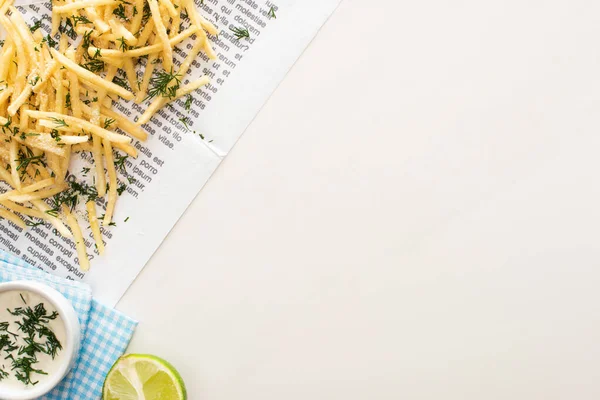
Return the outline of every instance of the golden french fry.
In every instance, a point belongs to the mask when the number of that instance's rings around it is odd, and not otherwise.
[[[70,211],[67,206],[63,204],[62,207],[64,213],[66,217],[66,221],[73,235],[79,260],[79,264],[82,271],[87,271],[90,269],[90,265],[86,247],[81,229],[77,220]]]
[[[30,117],[38,119],[43,126],[61,131],[78,132],[84,131],[92,133],[112,142],[125,143],[130,143],[131,139],[126,136],[109,131],[87,121],[67,115],[54,113],[55,112],[45,112],[29,110],[26,112]]]
[[[148,122],[155,113],[161,108],[169,102],[186,95],[192,92],[209,83],[209,77],[203,77],[195,81],[182,87],[177,90],[174,97],[170,98],[161,97],[157,97],[146,110],[136,123],[138,125],[142,125]]]
[[[73,152],[78,152],[87,151],[91,152],[92,150],[92,145],[90,142],[86,142],[88,143],[79,144],[71,146],[72,153]]]
[[[133,94],[120,86],[117,85],[112,82],[107,81],[90,71],[80,66],[54,49],[51,49],[51,53],[58,61],[61,64],[70,70],[74,72],[81,78],[86,80],[96,86],[101,87],[113,93],[117,94],[126,100],[132,100],[134,96]]]
[[[86,207],[88,214],[88,218],[92,232],[99,254],[103,255],[105,248],[104,243],[100,229],[97,216],[95,202],[91,201],[86,202]]]
[[[22,219],[12,212],[8,210],[1,208],[0,209],[0,218],[3,218],[8,220],[21,227],[21,228],[25,228],[27,226],[26,225]]]
[[[173,56],[172,49],[165,25],[164,25],[157,0],[147,0],[150,8],[152,17],[159,40],[162,44],[163,58],[163,65],[165,70],[169,72],[172,68],[173,62]]]
[[[21,190],[21,183],[19,175],[19,167],[17,163],[18,157],[18,144],[16,140],[11,140],[9,148],[9,157],[10,157],[9,161],[11,169],[11,174],[14,185],[18,190]]]
[[[80,9],[94,6],[98,6],[114,4],[117,1],[113,0],[79,0],[64,5],[56,6],[53,9],[54,12],[61,14],[71,12]]]
[[[109,183],[108,200],[105,215],[103,221],[103,226],[108,226],[112,221],[113,214],[116,201],[117,197],[117,179],[115,166],[111,143],[107,140],[103,140],[104,151],[109,179]]]
[[[61,184],[51,189],[47,189],[25,194],[13,194],[7,193],[0,195],[0,200],[9,200],[17,203],[21,203],[30,202],[34,200],[38,200],[47,198],[55,195],[63,191],[67,188],[67,184]]]
[[[45,188],[54,184],[56,179],[52,178],[48,178],[43,180],[42,180],[27,186],[22,187],[22,188],[20,192],[23,193],[31,193],[41,189]]]

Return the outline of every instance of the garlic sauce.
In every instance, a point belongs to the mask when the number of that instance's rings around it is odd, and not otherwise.
[[[30,388],[50,377],[58,370],[62,362],[66,336],[65,324],[54,306],[46,299],[35,293],[24,290],[13,290],[0,293],[0,386],[23,389]]]

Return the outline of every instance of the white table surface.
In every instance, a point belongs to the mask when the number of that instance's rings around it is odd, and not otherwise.
[[[117,307],[142,321],[129,350],[159,354],[180,368],[193,400],[280,399],[598,399],[600,395],[600,156],[600,2],[588,0],[423,1],[345,0],[276,92]]]

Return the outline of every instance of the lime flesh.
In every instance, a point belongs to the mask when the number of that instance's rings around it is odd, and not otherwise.
[[[111,368],[104,383],[103,400],[187,400],[185,385],[181,377],[171,364],[164,360],[151,355],[132,354],[121,357]]]

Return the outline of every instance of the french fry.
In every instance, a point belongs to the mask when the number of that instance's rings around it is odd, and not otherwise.
[[[36,149],[51,153],[61,157],[65,157],[65,151],[64,146],[60,146],[58,141],[49,134],[47,133],[42,133],[34,131],[29,131],[31,132],[26,133],[25,139],[22,139],[21,136],[14,136],[13,140],[30,147]]]
[[[71,109],[74,117],[81,118],[82,114],[81,107],[81,101],[73,101],[73,99],[80,99],[79,95],[80,91],[79,86],[79,81],[77,76],[75,72],[69,71],[67,74],[69,82],[69,89],[71,101]]]
[[[130,29],[132,33],[137,34],[141,26],[141,24],[143,17],[143,12],[139,12],[140,11],[138,10],[143,10],[144,6],[144,0],[135,0],[134,5],[136,11],[138,11],[133,16],[131,22]]]
[[[128,58],[124,60],[124,67],[128,81],[129,85],[132,89],[135,94],[139,89],[137,83],[137,75],[134,68],[132,59]]]
[[[15,8],[11,6],[10,9],[12,13],[10,17],[9,17],[18,36],[20,36],[21,40],[23,43],[25,52],[28,56],[29,60],[34,62],[39,63],[39,56],[35,50],[35,46],[33,40],[29,27],[25,23],[20,13]]]
[[[209,77],[203,77],[193,82],[178,89],[177,90],[175,96],[171,98],[157,97],[146,110],[136,123],[138,126],[147,123],[154,114],[161,108],[169,102],[186,95],[192,92],[209,83]]]
[[[0,57],[0,80],[6,82],[10,65],[11,65],[11,59],[14,52],[14,47],[9,36],[5,41],[5,43],[2,49],[2,53]],[[10,88],[12,92],[12,88]]]
[[[162,18],[159,8],[157,0],[147,0],[150,8],[152,17],[159,40],[162,44],[163,58],[163,66],[166,71],[170,71],[172,67],[173,60],[172,49],[168,35],[164,24]]]
[[[103,226],[108,226],[112,221],[113,214],[116,201],[117,197],[117,180],[111,143],[107,140],[103,140],[104,151],[109,179],[109,183],[108,198],[107,205],[103,222]]]
[[[112,143],[112,146],[116,149],[118,149],[124,152],[130,156],[134,158],[136,158],[138,154],[136,148],[130,145],[131,144],[119,143]]]
[[[96,8],[92,7],[86,7],[85,11],[87,15],[94,25],[99,32],[101,34],[102,34],[109,31],[110,30],[110,26],[101,19],[96,10]]]
[[[91,230],[96,244],[96,246],[100,255],[104,255],[105,247],[104,243],[100,229],[96,212],[96,206],[93,201],[89,201],[86,203],[86,207],[88,214],[88,219],[90,223]]]
[[[86,131],[99,136],[112,142],[123,143],[130,143],[132,139],[126,136],[109,131],[82,119],[62,114],[58,114],[53,112],[43,112],[30,110],[26,112],[30,117],[38,119],[43,126],[53,129],[72,132],[81,132],[81,130]]]
[[[42,180],[27,186],[22,187],[21,191],[19,192],[24,193],[29,193],[45,188],[54,184],[56,179],[52,178],[48,178],[43,180]]]
[[[32,193],[20,194],[12,194],[7,193],[0,195],[0,200],[9,200],[17,203],[21,203],[30,202],[36,200],[44,199],[55,195],[63,191],[67,188],[67,184],[61,184],[51,189],[47,189],[38,191]]]
[[[61,175],[57,177],[57,182],[64,182],[65,179],[67,175],[70,164],[72,149],[72,145],[67,145],[69,146],[65,146],[65,157],[64,157],[60,159]]]
[[[4,104],[12,94],[13,92],[13,88],[7,88],[0,92],[0,105],[4,105]],[[5,122],[0,122],[2,125],[6,124],[7,120],[6,118],[2,117],[2,120]]]
[[[20,191],[22,187],[19,175],[19,166],[17,165],[18,153],[18,144],[16,140],[11,140],[9,148],[9,158],[10,156],[9,162],[11,169],[11,174],[14,185]]]
[[[4,168],[2,164],[0,164],[0,178],[10,185],[12,187],[16,187],[16,185],[13,179],[12,178],[11,173]]]
[[[154,62],[158,57],[156,53],[153,53],[148,56],[146,68],[143,75],[139,90],[136,95],[135,102],[139,104],[143,102],[146,96],[150,80],[154,71]]]
[[[76,153],[79,152],[86,151],[91,152],[92,150],[92,144],[89,142],[85,143],[84,143],[71,146],[71,151]]]
[[[26,226],[25,222],[22,219],[12,212],[8,210],[1,208],[0,209],[0,218],[3,218],[8,220],[12,222],[18,226],[24,229]]]
[[[160,5],[166,9],[167,10],[169,15],[174,18],[175,16],[179,15],[173,4],[170,0],[159,0]]]
[[[63,5],[55,6],[53,10],[55,12],[61,14],[72,12],[81,9],[94,6],[98,6],[114,4],[117,1],[113,0],[79,0]]]
[[[82,271],[89,271],[90,267],[89,258],[81,229],[77,220],[70,211],[67,206],[63,204],[62,207],[64,215],[65,214],[67,223],[72,232],[79,260],[79,264]]]
[[[146,23],[140,34],[138,38],[138,47],[142,47],[146,45],[152,36],[153,38],[154,36],[154,23],[152,19],[149,19]]]
[[[173,29],[173,27],[177,27],[180,25],[181,17],[181,12],[176,11],[173,15],[171,15],[172,19],[171,20],[171,28],[169,33],[169,37],[171,38],[175,36],[178,32],[179,29]],[[181,6],[179,0],[175,0],[172,2],[173,8],[174,9],[181,10]],[[170,0],[169,3],[171,3]]]
[[[122,24],[118,22],[114,19],[109,19],[109,25],[113,33],[114,37],[120,38],[122,40],[128,45],[132,46],[137,44],[137,38],[128,30]],[[123,45],[123,43],[120,44]]]

